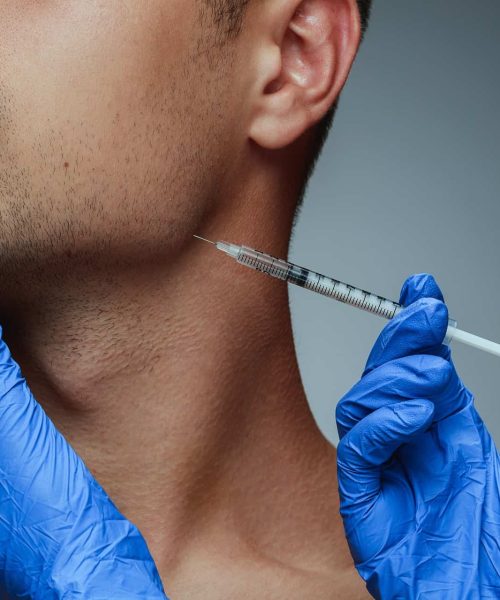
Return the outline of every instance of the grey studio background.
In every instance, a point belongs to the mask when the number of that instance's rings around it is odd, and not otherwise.
[[[375,0],[370,28],[343,95],[332,132],[307,193],[291,247],[289,260],[397,300],[403,280],[412,273],[427,272],[434,274],[444,292],[451,314],[465,330],[500,342],[500,244],[499,235],[500,213],[500,2],[496,0]],[[335,404],[359,378],[370,350],[385,320],[289,285],[295,339],[304,386],[320,428],[331,441],[338,442],[334,419]],[[476,406],[500,446],[500,359],[458,344],[454,348],[454,361],[463,380],[476,397]]]

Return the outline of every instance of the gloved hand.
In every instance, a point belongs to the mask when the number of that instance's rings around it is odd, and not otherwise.
[[[166,599],[161,581],[145,541],[136,527],[124,518],[78,456],[57,430],[34,398],[4,342],[0,338],[0,598],[25,598],[45,600],[68,599],[91,600]]]
[[[472,394],[461,382],[451,360],[449,347],[442,344],[448,324],[448,313],[440,290],[431,275],[411,277],[404,285],[400,301],[406,308],[384,328],[371,353],[362,378],[340,402],[336,412],[340,443],[338,449],[338,473],[341,513],[348,542],[358,571],[373,596],[384,600],[405,599],[475,600],[500,597],[500,459],[492,439],[474,406]]]

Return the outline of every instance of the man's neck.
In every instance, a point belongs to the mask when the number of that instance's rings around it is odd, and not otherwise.
[[[146,538],[162,575],[180,573],[189,556],[206,551],[234,556],[250,555],[256,559],[307,571],[327,573],[332,565],[351,569],[338,513],[335,472],[335,451],[321,436],[307,404],[295,355],[286,285],[244,268],[194,239],[167,265],[137,269],[99,281],[81,280],[81,290],[73,281],[71,294],[62,283],[49,302],[40,302],[38,310],[12,319],[3,332],[37,399],[125,515],[138,526]]]

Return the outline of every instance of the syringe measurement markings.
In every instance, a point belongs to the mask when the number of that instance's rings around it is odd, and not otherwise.
[[[312,291],[319,293],[326,296],[331,296],[335,297],[335,287],[337,282],[329,279],[322,275],[313,273],[313,275],[318,275],[318,280],[313,282],[308,281],[306,287]],[[325,279],[328,283],[333,282],[333,286],[328,284],[322,283]]]
[[[319,293],[323,295],[329,295],[330,287],[321,282],[327,279],[322,275],[320,274],[314,274],[318,276],[318,280],[310,286],[311,290]]]
[[[268,275],[272,277],[277,277],[281,278],[285,277],[285,273],[283,268],[274,264],[274,259],[272,264],[267,264],[262,261],[257,257],[254,257],[244,254],[238,258],[238,262],[245,264],[253,268],[258,271]],[[291,271],[289,267],[287,272]],[[279,259],[275,259],[276,261]]]
[[[367,311],[377,314],[381,314],[388,317],[395,314],[397,312],[398,306],[391,302],[391,305],[395,307],[390,310],[382,308],[382,304],[389,301],[379,296],[375,296],[369,292],[359,289],[347,284],[342,284],[349,290],[347,294],[343,293],[333,295],[338,299],[351,305],[362,308]],[[368,298],[374,298],[379,300],[377,308],[373,303],[368,300]],[[363,298],[352,296],[357,293],[363,294]],[[337,284],[335,282],[334,287],[335,288]]]
[[[390,310],[382,308],[382,303],[387,301],[384,298],[378,297],[378,305],[376,308],[366,299],[373,295],[364,290],[360,290],[350,285],[334,280],[313,272],[309,272],[306,281],[304,281],[304,287],[320,294],[334,298],[344,303],[361,308],[367,311],[390,319],[394,317],[397,311],[397,306]],[[257,258],[244,255],[240,258],[239,262],[247,264],[268,275],[282,277],[287,281],[294,267],[290,265],[285,273],[282,267],[274,265],[274,260],[272,265],[264,264]],[[364,294],[364,299],[353,297],[353,293],[360,291]],[[348,292],[339,292],[336,288],[340,285],[344,285]],[[309,278],[311,274],[318,277],[317,281],[311,282]],[[330,285],[321,283],[326,280]]]
[[[366,299],[373,294],[364,290],[359,290],[353,286],[341,282],[314,272],[303,269],[301,273],[303,278],[302,285],[307,288],[323,295],[335,298],[343,303],[362,308],[367,311],[390,318],[394,317],[397,311],[397,306],[391,312],[387,309],[382,309],[382,303],[386,301],[384,298],[378,297],[379,302],[376,308]],[[274,264],[279,261],[273,257],[273,261],[271,265],[263,263],[257,258],[246,255],[240,256],[239,261],[253,267],[257,270],[269,275],[282,277],[286,280],[290,279],[295,282],[293,275],[291,275],[294,266],[289,263],[286,274],[283,268]],[[360,291],[364,295],[363,299],[352,297],[356,291]],[[344,285],[348,292],[339,292],[336,288],[340,285]],[[317,282],[310,281],[313,276],[317,276]],[[329,285],[324,284],[323,281],[328,281]]]

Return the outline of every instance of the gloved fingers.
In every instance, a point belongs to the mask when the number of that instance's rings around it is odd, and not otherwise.
[[[415,399],[382,407],[369,415],[361,421],[340,441],[337,452],[338,481],[341,500],[341,511],[348,511],[367,506],[377,498],[381,488],[381,469],[399,447],[427,429],[432,422],[434,413],[434,403],[424,399]]]
[[[443,303],[445,302],[443,294],[434,277],[426,273],[409,276],[404,283],[401,290],[399,303],[406,308],[424,298],[431,298]],[[451,350],[449,346],[444,343],[434,348],[426,351],[432,353],[445,359],[451,362]]]
[[[409,356],[391,361],[382,365],[365,376],[341,399],[336,408],[336,421],[340,440],[358,423],[364,419],[371,413],[385,406],[396,404],[416,398],[423,398],[431,400],[436,403],[436,418],[441,418],[455,408],[451,399],[452,408],[448,402],[449,390],[452,390],[452,381],[458,379],[454,368],[448,361],[433,355],[422,354]],[[458,396],[455,401],[459,401]]]
[[[402,311],[384,327],[369,355],[363,375],[367,374],[389,361],[414,354],[432,354],[447,359],[449,358],[449,350],[443,343],[448,327],[448,310],[445,304],[439,300],[432,298],[419,298],[407,308]]]
[[[424,298],[433,299],[441,303],[445,302],[443,294],[434,277],[426,273],[409,276],[404,283],[400,295],[399,303],[403,306],[407,308],[413,304]],[[427,349],[427,353],[431,353],[451,362],[451,350],[449,346],[443,343],[433,348]],[[448,313],[445,317],[449,318]],[[441,323],[441,327],[445,326]]]
[[[444,298],[442,292],[433,276],[429,274],[424,273],[410,276],[403,284],[399,301],[402,306],[407,307],[410,305],[423,298],[433,298],[443,303],[444,303]]]
[[[156,567],[144,539],[132,524],[127,521],[91,474],[81,459],[57,429],[32,394],[1,335],[0,328],[0,589],[12,597],[47,598],[74,588],[88,591],[91,597],[105,597],[106,590],[112,589],[116,597],[165,598]]]
[[[67,515],[75,511],[77,499],[81,497],[81,492],[86,486],[82,484],[86,469],[81,460],[58,431],[31,393],[18,365],[14,360],[4,340],[0,338],[0,475],[2,482],[0,489],[0,558],[9,539],[9,556],[16,557],[16,549],[23,553],[24,559],[34,573],[37,559],[41,568],[58,546],[58,538],[72,525]],[[21,531],[28,537],[38,532],[39,539],[31,545],[22,538]],[[11,569],[10,577],[23,577],[23,573]],[[27,548],[31,548],[32,555],[28,556]],[[50,527],[52,531],[44,533],[46,527]]]
[[[96,489],[100,490],[101,509],[103,509],[105,496],[113,512],[115,507],[104,491],[90,473],[82,460],[55,426],[31,392],[19,366],[13,358],[7,345],[1,336],[3,330],[0,326],[0,476],[3,483],[0,487],[0,525],[6,520],[15,524],[15,515],[12,520],[1,518],[9,510],[31,509],[31,515],[23,515],[23,524],[29,524],[29,517],[39,518],[45,509],[55,520],[57,516],[72,512],[76,516],[77,500],[81,497],[82,504],[89,503],[88,493],[96,494]],[[13,503],[4,502],[9,492],[16,496]],[[80,494],[84,490],[88,491],[87,496]],[[0,542],[0,554],[3,547]]]
[[[12,482],[18,481],[18,490],[22,490],[21,482],[31,489],[37,477],[43,477],[51,467],[55,458],[60,465],[73,458],[66,449],[67,443],[54,426],[42,408],[34,398],[18,366],[4,341],[0,336],[0,467],[3,477]],[[57,486],[62,479],[58,477],[52,484]],[[55,494],[55,489],[47,490],[48,494]],[[63,466],[60,473],[65,473]]]

